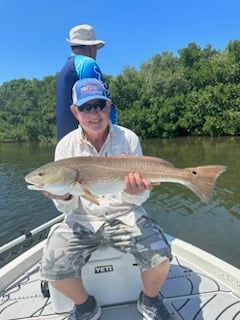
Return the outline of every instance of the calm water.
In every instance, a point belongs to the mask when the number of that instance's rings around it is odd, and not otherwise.
[[[210,164],[223,164],[228,166],[228,170],[220,176],[217,182],[213,198],[209,204],[202,203],[193,193],[182,186],[170,183],[163,183],[154,189],[150,198],[144,205],[151,216],[155,218],[167,233],[198,246],[203,249],[208,251],[240,268],[240,202],[239,198],[240,182],[239,170],[240,164],[240,137],[233,138],[178,138],[166,140],[149,140],[142,143],[145,155],[158,156],[171,162],[176,166],[182,168]],[[53,160],[54,146],[42,146],[35,144],[0,144],[0,245],[43,223],[59,214],[56,210],[51,201],[44,197],[40,192],[28,190],[24,179],[25,174],[45,163]]]

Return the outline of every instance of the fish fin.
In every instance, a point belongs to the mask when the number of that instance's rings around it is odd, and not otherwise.
[[[98,201],[96,196],[89,191],[86,185],[85,186],[83,182],[81,182],[77,181],[76,183],[78,187],[80,187],[83,193],[82,195],[81,193],[81,197],[82,197],[95,204],[99,206],[100,205],[99,201]]]
[[[206,166],[191,168],[189,168],[183,169],[191,172],[191,176],[190,183],[188,186],[203,202],[208,203],[212,196],[214,187],[215,187],[215,183],[219,175],[227,169],[227,167],[222,165],[213,165],[211,166]]]
[[[96,196],[95,196],[92,194],[91,193],[87,194],[86,193],[83,195],[80,196],[91,202],[99,206],[100,206],[100,204],[97,199]]]

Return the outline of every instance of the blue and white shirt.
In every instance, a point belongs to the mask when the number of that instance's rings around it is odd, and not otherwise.
[[[72,105],[72,88],[75,82],[80,79],[87,78],[96,78],[102,82],[107,89],[107,87],[101,71],[98,65],[95,60],[89,57],[82,55],[73,55],[69,57],[66,63],[58,75],[56,91],[56,111],[57,133],[58,140],[59,140],[68,133],[78,127],[78,122],[73,115],[69,107]],[[114,105],[112,105],[110,116],[112,123],[116,123],[117,119],[116,110]],[[110,98],[110,92],[109,95]]]

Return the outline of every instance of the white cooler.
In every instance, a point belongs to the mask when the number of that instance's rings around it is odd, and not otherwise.
[[[117,303],[123,303],[137,300],[141,289],[141,280],[139,268],[132,255],[128,253],[123,253],[111,247],[100,247],[97,251],[93,253],[89,261],[82,270],[82,280],[89,294],[93,295],[101,305],[109,305]],[[73,302],[57,290],[50,285],[49,284],[50,295],[54,312],[59,313],[70,311],[73,307]]]

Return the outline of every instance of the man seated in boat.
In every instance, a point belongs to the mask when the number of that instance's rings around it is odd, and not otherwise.
[[[89,295],[84,287],[81,277],[81,270],[95,250],[103,243],[113,247],[123,252],[131,252],[140,266],[142,285],[142,289],[137,304],[138,311],[148,319],[161,320],[173,319],[164,305],[159,293],[168,273],[172,256],[170,247],[159,226],[148,216],[142,205],[148,198],[152,189],[151,183],[135,172],[130,172],[125,179],[125,188],[123,192],[112,193],[98,197],[98,204],[91,200],[91,194],[85,197],[75,196],[68,193],[62,196],[58,196],[45,192],[45,195],[53,200],[58,210],[66,214],[64,222],[52,228],[48,237],[41,264],[41,277],[74,302],[74,307],[69,316],[68,320],[82,320],[99,319],[101,312],[101,307],[93,296]],[[121,126],[111,124],[109,117],[111,102],[103,85],[96,79],[84,79],[76,82],[73,88],[73,105],[69,108],[79,123],[79,127],[65,136],[56,146],[55,155],[55,160],[79,156],[112,156],[125,154],[134,155],[142,155],[142,149],[138,138],[134,132]],[[79,182],[84,190],[84,181]]]

